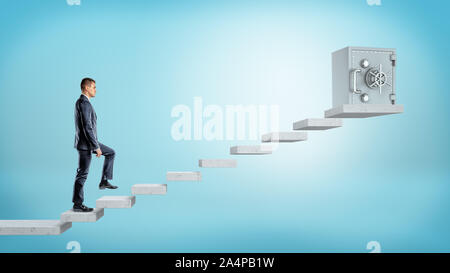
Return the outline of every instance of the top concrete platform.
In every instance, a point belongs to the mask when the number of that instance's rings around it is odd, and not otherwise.
[[[72,222],[64,222],[57,220],[0,220],[0,235],[60,235],[71,227],[72,227]]]
[[[349,104],[345,104],[335,108],[330,109],[325,112],[325,118],[364,118],[378,116],[386,115],[403,113],[404,109],[403,105],[395,105],[373,104],[357,104],[353,105]]]

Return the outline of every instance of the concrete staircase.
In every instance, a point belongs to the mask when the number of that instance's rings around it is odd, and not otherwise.
[[[72,227],[72,222],[95,222],[104,216],[104,209],[132,208],[136,201],[136,195],[165,195],[167,192],[167,184],[134,184],[131,189],[132,196],[104,196],[96,201],[96,207],[93,212],[85,213],[74,212],[69,210],[61,214],[60,220],[0,220],[0,235],[57,235],[61,234]],[[327,130],[342,127],[342,118],[363,118],[384,115],[403,113],[403,105],[345,105],[325,111],[325,118],[312,118],[299,121],[293,123],[293,130],[307,131],[310,130]],[[261,140],[264,143],[290,143],[303,141],[307,141],[307,132],[272,132],[262,135]],[[230,155],[264,155],[271,154],[273,150],[271,145],[266,144],[262,145],[232,146],[230,150]],[[178,172],[170,171],[166,173],[166,181],[190,181],[197,182],[201,181],[201,173],[197,171],[186,171]],[[237,168],[237,161],[234,159],[200,159],[198,163],[199,167],[204,168]]]

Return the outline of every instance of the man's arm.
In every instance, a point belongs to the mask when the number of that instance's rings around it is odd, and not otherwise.
[[[92,126],[92,122],[91,118],[92,110],[91,106],[84,102],[79,103],[81,119],[82,123],[83,131],[87,139],[91,145],[96,150],[100,149],[97,139],[95,138],[94,131]]]

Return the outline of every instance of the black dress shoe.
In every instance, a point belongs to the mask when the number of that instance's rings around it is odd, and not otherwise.
[[[104,189],[116,189],[119,187],[117,186],[112,185],[106,180],[101,182],[100,181],[99,188],[99,189],[103,190]]]
[[[93,208],[89,208],[82,204],[80,205],[74,205],[73,207],[73,211],[76,212],[89,212],[93,211]]]

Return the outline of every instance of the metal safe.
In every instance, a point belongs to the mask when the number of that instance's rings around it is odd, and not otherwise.
[[[395,88],[395,70],[397,58],[395,49],[360,47],[347,47],[332,53],[332,78],[333,100],[333,107],[337,107],[347,104],[374,104],[395,105],[396,101]]]

